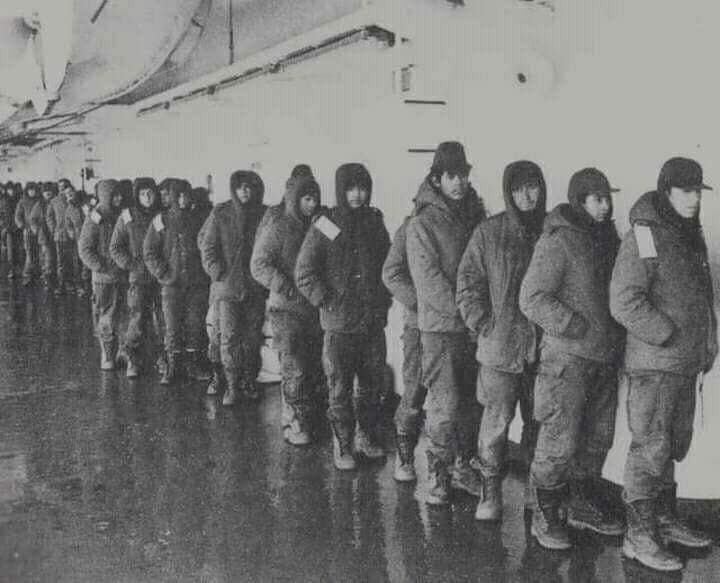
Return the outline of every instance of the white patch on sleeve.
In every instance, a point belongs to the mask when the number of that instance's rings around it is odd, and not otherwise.
[[[91,213],[90,217],[92,221],[96,224],[100,224],[102,220],[102,216],[101,215],[98,211],[94,210]]]
[[[650,227],[645,225],[635,225],[633,229],[638,247],[639,255],[640,258],[657,258],[657,252],[652,232]]]
[[[153,225],[156,231],[161,233],[164,229],[164,224],[162,219],[162,215],[158,214],[153,220]]]
[[[340,234],[340,230],[333,222],[323,215],[318,218],[313,224],[320,232],[332,241]]]
[[[129,209],[124,209],[121,216],[122,216],[124,224],[128,224],[133,221],[132,220],[132,216]]]

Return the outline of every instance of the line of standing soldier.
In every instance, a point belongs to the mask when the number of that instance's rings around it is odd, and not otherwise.
[[[696,387],[716,361],[717,331],[707,250],[699,220],[701,193],[707,189],[698,162],[676,157],[663,164],[656,189],[641,196],[630,212],[631,229],[621,242],[612,219],[614,189],[601,171],[587,167],[571,176],[567,201],[546,214],[546,183],[540,167],[526,160],[508,164],[503,177],[504,211],[487,219],[482,200],[467,181],[471,167],[460,142],[439,144],[430,171],[421,184],[410,213],[391,242],[381,212],[370,205],[373,181],[365,166],[353,162],[337,168],[334,208],[321,207],[320,188],[308,166],[298,164],[288,181],[283,202],[269,209],[263,204],[264,184],[254,171],[237,171],[230,177],[230,199],[213,208],[182,180],[169,178],[161,186],[161,202],[152,179],[138,178],[133,185],[134,205],[122,211],[122,184],[108,179],[97,184],[98,205],[86,215],[79,241],[79,257],[92,272],[93,304],[104,369],[115,368],[118,316],[126,277],[130,319],[124,345],[128,377],[140,374],[143,343],[152,337],[154,321],[164,327],[163,384],[174,381],[184,361],[191,378],[210,378],[203,366],[204,343],[213,371],[207,393],[222,393],[225,406],[256,397],[263,324],[267,310],[281,364],[282,423],[284,439],[297,446],[312,442],[313,415],[326,406],[333,433],[333,462],[340,471],[356,468],[356,454],[374,460],[385,456],[380,430],[386,355],[385,328],[392,296],[404,306],[403,365],[404,392],[395,415],[396,435],[395,480],[415,481],[414,454],[424,417],[427,436],[428,504],[449,505],[453,487],[479,497],[477,520],[500,520],[509,426],[519,403],[523,421],[522,445],[531,463],[527,503],[533,511],[531,531],[543,548],[570,548],[569,527],[624,537],[623,553],[654,569],[670,571],[683,567],[667,544],[707,547],[711,540],[677,518],[674,464],[685,457],[691,442]],[[624,478],[625,521],[616,514],[599,480],[614,437],[620,373],[629,377],[628,414],[632,438]],[[35,202],[16,206],[17,227],[31,224]],[[25,232],[25,249],[31,249],[36,231]]]

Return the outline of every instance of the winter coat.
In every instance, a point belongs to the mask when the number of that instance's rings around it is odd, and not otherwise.
[[[610,315],[609,302],[609,276],[603,277],[598,266],[605,264],[607,260],[602,253],[596,253],[592,232],[585,222],[574,220],[570,204],[560,204],[545,219],[544,231],[538,242],[520,290],[520,309],[529,320],[539,325],[544,331],[542,346],[565,353],[600,362],[614,362],[622,349],[623,331]],[[619,240],[610,221],[606,227],[612,230],[616,241],[611,255],[614,260]]]
[[[103,180],[97,183],[97,189],[99,202],[96,208],[91,211],[85,219],[82,228],[78,245],[79,256],[84,265],[92,271],[92,283],[118,283],[124,279],[122,272],[112,259],[110,255],[110,243],[119,212],[112,205],[112,194],[118,183],[114,180]]]
[[[520,287],[526,272],[545,217],[546,186],[540,169],[530,161],[510,164],[504,172],[503,189],[506,211],[487,219],[476,228],[464,253],[458,269],[457,303],[465,324],[478,335],[477,360],[482,364],[508,373],[521,373],[526,365],[535,361],[539,334],[535,325],[520,312],[519,299]],[[540,195],[534,212],[524,221],[513,200],[511,189],[512,175],[522,166],[532,167],[540,182]]]
[[[34,230],[38,237],[39,244],[44,247],[48,247],[52,245],[53,239],[51,230],[47,222],[47,212],[54,197],[49,201],[40,196],[32,209],[30,216],[30,225]]]
[[[416,200],[416,216],[411,219],[407,228],[407,254],[411,277],[417,290],[418,310],[418,326],[421,331],[449,333],[465,332],[466,328],[456,303],[457,270],[463,253],[474,229],[485,217],[485,211],[481,200],[473,189],[465,195],[458,211],[453,211],[444,196],[429,183],[426,179],[420,187]]]
[[[133,186],[133,206],[123,210],[115,225],[110,244],[110,254],[114,262],[123,270],[129,272],[129,279],[130,283],[147,284],[153,282],[153,278],[148,270],[143,257],[143,246],[146,235],[151,222],[159,210],[159,196],[156,196],[156,203],[150,208],[146,208],[141,205],[139,198],[139,189],[150,187],[155,188],[154,182],[147,184],[140,180],[136,180]]]
[[[406,243],[407,237],[407,226],[412,216],[408,216],[396,232],[383,267],[382,275],[383,283],[397,301],[403,305],[405,326],[416,329],[418,325],[417,310],[417,291],[411,277],[408,263]]]
[[[218,300],[242,301],[265,296],[265,292],[261,285],[255,281],[250,272],[250,261],[258,227],[267,207],[263,204],[264,186],[259,176],[253,172],[238,171],[232,175],[230,181],[231,200],[215,205],[208,219],[201,247],[202,265],[212,282],[218,284],[213,286]],[[235,193],[236,188],[243,181],[249,181],[256,183],[253,189],[254,197],[245,206],[239,202]]]
[[[15,215],[15,223],[18,229],[23,230],[29,229],[31,225],[31,221],[30,221],[32,210],[41,197],[39,194],[32,198],[24,194],[16,206]]]
[[[67,240],[67,231],[65,223],[68,204],[63,195],[56,195],[50,202],[46,211],[46,222],[50,233],[54,241],[62,242]]]
[[[17,227],[15,223],[15,213],[18,202],[16,198],[12,197],[6,193],[0,197],[0,232],[12,232],[16,231]]]
[[[170,209],[154,216],[146,232],[143,244],[143,258],[148,270],[162,286],[171,287],[208,285],[208,279],[202,267],[200,252],[197,246],[197,238],[202,225],[200,216],[190,208],[182,209],[178,206],[178,187],[174,181],[170,188],[172,201]]]
[[[81,201],[77,201],[67,205],[65,212],[65,217],[64,224],[67,236],[71,240],[77,240],[82,229],[85,216],[82,207]]]
[[[341,165],[336,172],[336,206],[331,209],[329,219],[340,231],[332,238],[321,231],[322,219],[316,221],[306,235],[299,253],[295,270],[295,278],[298,289],[314,306],[320,308],[321,327],[326,331],[363,334],[385,328],[391,298],[381,281],[382,266],[390,246],[390,238],[384,223],[383,214],[377,209],[369,206],[372,194],[371,179],[364,166],[354,163]],[[367,204],[351,211],[346,198],[346,188],[359,177],[366,183],[369,196]]]
[[[633,228],[624,237],[613,273],[610,296],[612,314],[628,331],[625,359],[625,368],[631,371],[649,370],[662,371],[691,376],[711,368],[718,353],[717,324],[713,299],[712,280],[706,252],[696,250],[676,226],[662,217],[657,207],[658,192],[650,192],[642,196],[630,210],[630,221]]]
[[[316,319],[319,311],[298,291],[294,278],[295,267],[299,251],[311,222],[302,216],[299,207],[300,198],[305,189],[313,185],[318,193],[320,189],[311,177],[291,182],[285,194],[285,203],[278,212],[274,206],[266,212],[263,221],[264,225],[259,228],[251,260],[251,273],[256,280],[270,291],[268,309],[274,311],[291,312],[303,319]],[[267,216],[272,212],[272,217]]]

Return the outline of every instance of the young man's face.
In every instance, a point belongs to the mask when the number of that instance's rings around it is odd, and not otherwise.
[[[346,198],[348,205],[351,209],[357,209],[368,203],[369,195],[368,191],[358,186],[354,186],[354,187],[346,191]]]
[[[53,196],[53,191],[48,189],[46,189],[42,191],[42,195],[43,197],[46,201],[50,200]]]
[[[36,192],[35,188],[30,188],[28,189],[27,190],[27,196],[31,198],[37,197],[36,196],[37,192]]]
[[[190,193],[186,191],[183,191],[178,194],[178,208],[185,210],[190,209],[192,205],[192,198]]]
[[[164,208],[169,208],[171,205],[171,201],[170,192],[168,188],[164,188],[160,190],[161,204]]]
[[[242,183],[239,187],[235,189],[235,194],[238,200],[241,204],[245,204],[249,203],[252,197],[252,190],[250,186],[244,183]]]
[[[702,190],[693,188],[687,189],[676,187],[671,187],[668,197],[671,205],[680,216],[686,219],[691,219],[699,216],[702,194]]]
[[[582,206],[595,222],[601,223],[607,220],[609,216],[612,207],[610,195],[605,193],[591,193],[587,195]]]
[[[123,194],[119,192],[117,192],[112,194],[111,200],[111,206],[117,209],[121,208],[123,203]]]
[[[440,187],[442,194],[454,200],[458,200],[463,199],[467,191],[469,182],[467,173],[450,171],[444,171],[440,178]]]
[[[300,198],[299,204],[299,208],[302,215],[306,217],[310,217],[313,216],[318,205],[318,202],[315,196],[311,195],[305,195]]]
[[[156,194],[154,190],[150,188],[141,188],[138,193],[138,198],[141,205],[145,208],[151,208],[154,203],[156,198]]]
[[[76,196],[76,192],[74,188],[70,185],[66,185],[64,188],[63,193],[67,202],[71,203],[75,201]]]
[[[512,196],[514,204],[520,212],[530,212],[536,209],[540,194],[540,187],[536,184],[525,184],[512,191]]]

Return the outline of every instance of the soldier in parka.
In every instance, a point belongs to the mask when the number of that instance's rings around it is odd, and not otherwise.
[[[300,248],[320,204],[320,188],[312,177],[300,177],[289,183],[285,194],[283,212],[274,217],[265,225],[256,241],[251,261],[251,272],[254,278],[270,291],[268,311],[273,332],[273,343],[279,353],[282,375],[281,386],[284,409],[282,422],[284,438],[293,445],[305,445],[311,442],[310,422],[313,415],[314,396],[324,381],[321,362],[323,333],[320,324],[318,310],[298,291],[294,278],[295,265]]]
[[[133,378],[138,376],[142,367],[143,348],[147,352],[150,347],[146,344],[155,334],[153,318],[161,312],[160,286],[147,269],[143,257],[143,243],[150,224],[160,208],[159,197],[154,180],[150,178],[138,178],[133,182],[134,204],[121,212],[114,229],[110,244],[110,254],[113,260],[118,266],[129,274],[129,284],[127,292],[127,303],[129,314],[129,319],[124,341],[124,353],[127,359],[126,377]]]
[[[230,176],[230,200],[216,205],[207,220],[201,247],[203,267],[214,285],[214,294],[217,304],[221,341],[221,360],[226,381],[223,405],[233,406],[241,396],[249,400],[258,400],[259,394],[256,385],[256,379],[261,367],[260,351],[263,339],[262,330],[265,317],[265,289],[251,277],[250,261],[258,227],[267,208],[263,203],[264,184],[259,175],[252,171],[238,170]]]
[[[475,228],[485,217],[484,204],[468,181],[471,166],[467,161],[464,148],[459,142],[445,142],[438,145],[429,174],[421,185],[415,200],[416,204],[415,214],[407,226],[407,254],[410,273],[417,292],[417,313],[422,346],[422,383],[428,389],[424,406],[428,439],[427,457],[430,486],[426,498],[428,504],[445,505],[450,503],[450,487],[456,487],[478,497],[482,491],[480,476],[472,466],[477,447],[477,436],[482,410],[476,398],[477,365],[474,358],[474,346],[456,303],[457,269],[466,246]]]
[[[25,263],[23,268],[22,277],[23,285],[28,286],[37,278],[40,270],[40,253],[37,234],[31,227],[31,214],[33,209],[39,198],[39,189],[37,183],[33,182],[27,182],[25,188],[25,192],[16,207],[14,220],[17,227],[23,234],[23,244],[25,251]]]
[[[539,367],[535,387],[534,415],[539,424],[537,444],[530,470],[530,483],[535,497],[531,530],[541,546],[550,549],[566,549],[571,547],[567,525],[615,537],[624,532],[624,525],[614,514],[604,495],[601,472],[614,437],[619,372],[625,331],[610,316],[609,297],[610,277],[619,245],[619,239],[612,218],[612,189],[605,174],[594,168],[585,168],[572,175],[568,189],[568,203],[560,204],[546,217],[543,234],[537,243],[520,291],[520,308],[527,318],[543,329]]]
[[[370,204],[372,193],[372,179],[366,167],[357,162],[340,165],[336,172],[336,206],[330,210],[329,218],[320,217],[308,231],[299,253],[295,269],[295,280],[300,293],[314,306],[319,308],[321,325],[324,331],[323,362],[329,393],[328,415],[333,431],[333,456],[335,468],[342,470],[353,470],[356,466],[354,452],[371,459],[384,458],[385,452],[380,443],[379,426],[386,354],[385,328],[391,299],[381,280],[382,266],[390,246],[390,238],[381,212]],[[357,375],[357,393],[353,383]]]
[[[624,237],[613,273],[610,291],[610,306],[613,315],[628,331],[624,366],[628,376],[627,408],[631,442],[625,466],[623,495],[628,523],[623,549],[625,555],[657,570],[668,571],[680,570],[684,564],[666,545],[674,543],[693,548],[706,548],[713,542],[709,537],[691,528],[677,516],[675,465],[687,455],[692,438],[697,385],[702,389],[702,378],[712,367],[718,354],[717,327],[708,252],[699,218],[703,190],[711,189],[704,184],[702,167],[695,160],[677,157],[667,161],[661,169],[655,190],[642,195],[630,211],[631,230]]]
[[[66,291],[74,292],[72,283],[70,262],[71,256],[65,221],[70,190],[74,191],[69,179],[61,179],[57,184],[58,194],[52,198],[46,211],[46,221],[54,246],[56,265],[56,283],[55,294],[60,295]]]
[[[417,316],[417,294],[409,269],[406,245],[406,230],[413,214],[406,217],[396,232],[383,267],[382,278],[386,287],[397,301],[402,304],[404,323],[402,336],[403,350],[402,374],[404,390],[394,418],[396,429],[396,455],[394,471],[394,479],[400,482],[407,482],[417,480],[414,465],[414,451],[417,445],[421,428],[423,408],[427,392],[421,381],[422,348]]]
[[[41,195],[32,210],[30,218],[31,228],[37,235],[40,252],[40,260],[42,279],[43,284],[46,290],[52,290],[55,286],[56,265],[57,261],[52,226],[48,221],[47,214],[52,202],[57,196],[57,188],[55,183],[45,181],[41,188]]]
[[[465,323],[477,336],[477,359],[480,365],[477,396],[484,407],[478,442],[478,457],[483,480],[483,492],[475,514],[478,520],[498,520],[502,512],[502,481],[505,471],[508,430],[519,401],[523,422],[522,444],[531,460],[536,431],[533,416],[533,398],[539,330],[520,312],[519,301],[520,285],[527,269],[536,243],[542,231],[546,202],[546,185],[541,169],[531,161],[518,161],[506,166],[503,177],[503,192],[506,210],[481,223],[475,230],[458,267],[457,303]]]
[[[4,185],[4,194],[0,200],[0,234],[2,246],[4,249],[7,266],[7,276],[9,280],[12,280],[18,275],[21,268],[22,250],[22,233],[17,227],[14,219],[16,210],[19,200],[20,186],[10,181]]]
[[[123,302],[123,276],[120,269],[110,257],[110,243],[115,224],[120,213],[122,202],[122,195],[117,188],[117,181],[110,179],[97,181],[96,190],[99,204],[85,217],[79,240],[79,257],[92,273],[92,291],[93,313],[101,350],[101,370],[115,370],[118,346],[118,328],[121,309]]]
[[[85,217],[90,213],[91,207],[88,203],[88,197],[81,192],[71,189],[66,191],[68,202],[65,213],[65,227],[68,240],[70,257],[69,261],[72,274],[69,278],[74,282],[76,293],[79,297],[85,297],[89,291],[90,272],[80,259],[79,252],[79,239]]]
[[[160,384],[172,384],[182,373],[183,359],[187,376],[197,380],[208,380],[202,366],[202,352],[207,344],[204,320],[206,314],[209,282],[202,268],[200,252],[197,246],[197,238],[202,225],[198,216],[192,209],[192,191],[189,183],[184,180],[172,179],[169,184],[171,208],[156,215],[147,230],[143,245],[143,257],[148,270],[160,282],[165,331],[164,341],[167,363],[162,374]]]

